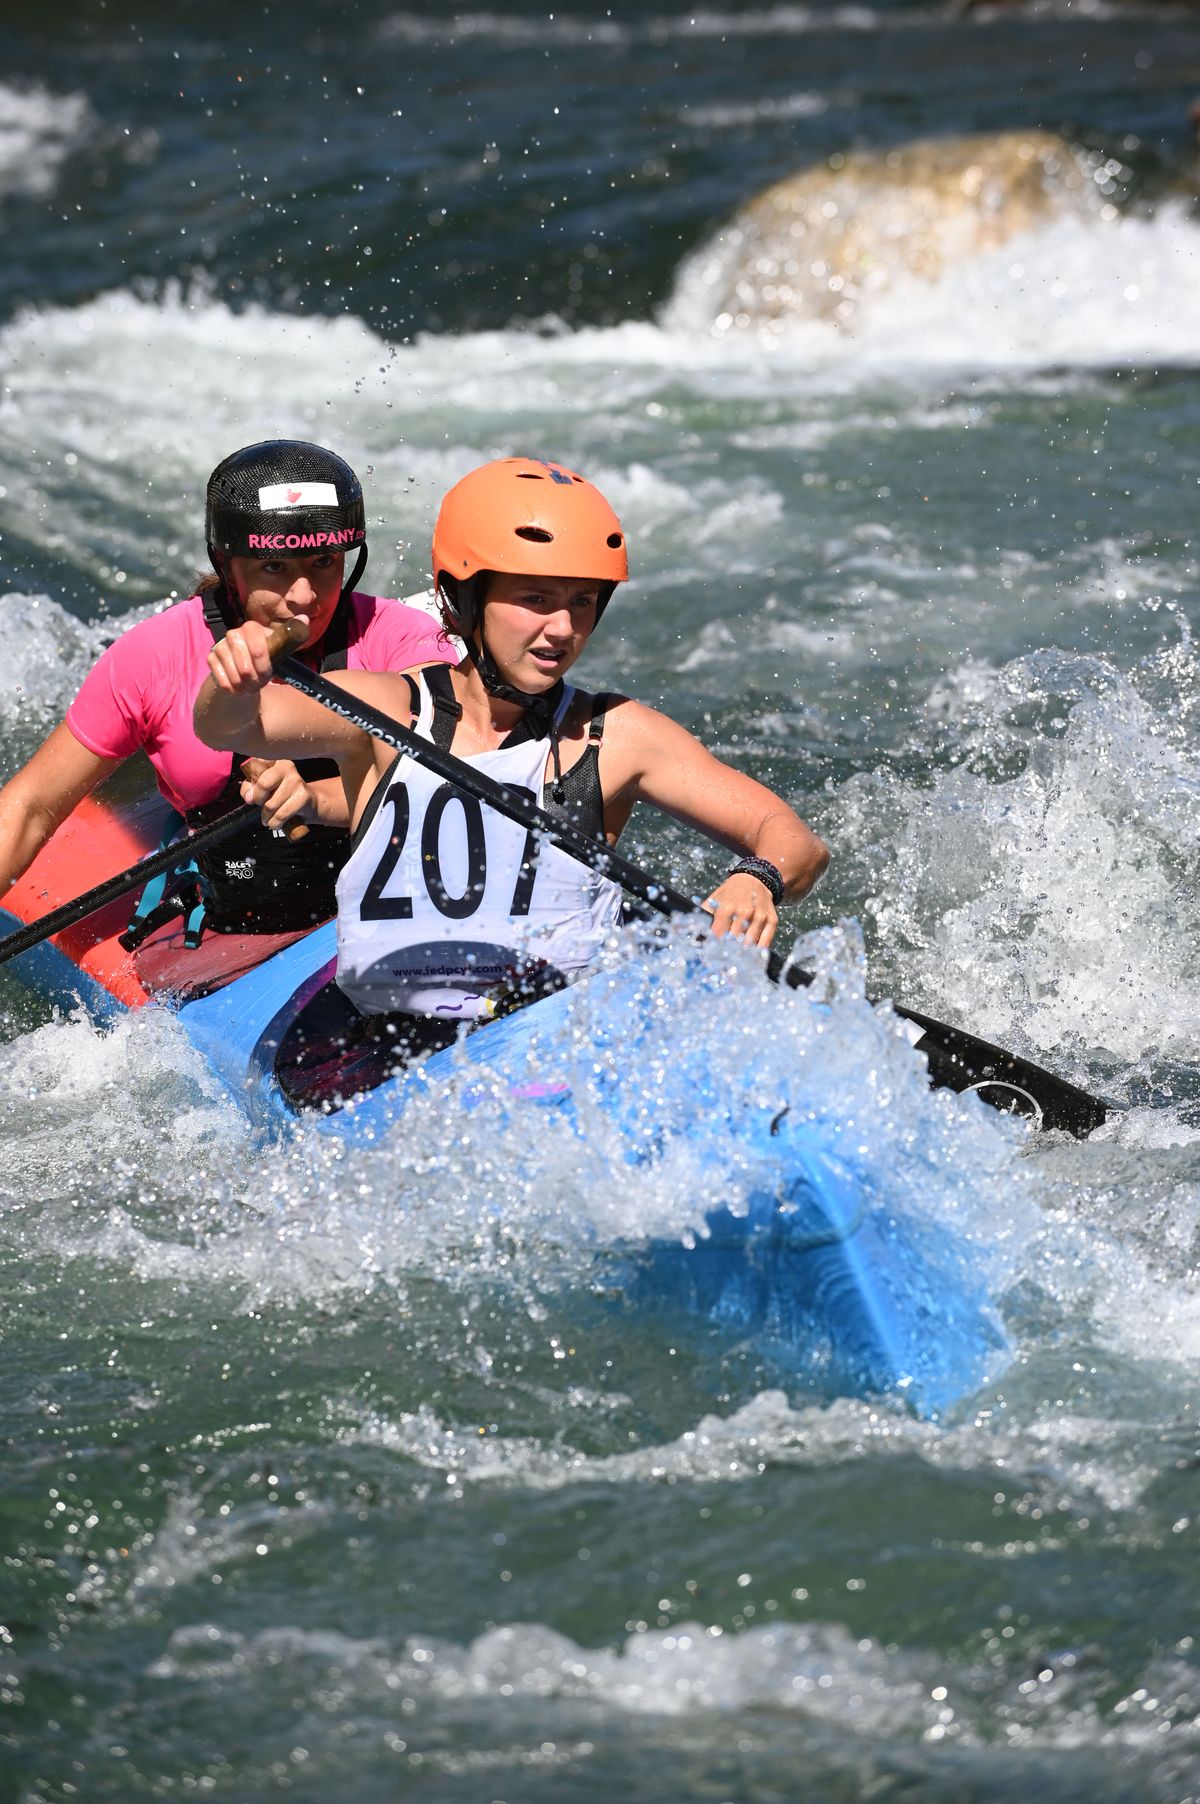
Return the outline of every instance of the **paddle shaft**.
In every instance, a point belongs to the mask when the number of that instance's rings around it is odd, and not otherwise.
[[[111,901],[142,886],[151,879],[185,863],[193,856],[255,822],[260,812],[258,805],[245,804],[220,817],[182,840],[176,841],[44,916],[0,940],[0,965],[62,930],[79,922]]]
[[[453,787],[529,830],[543,835],[585,865],[614,880],[651,911],[666,914],[699,912],[699,904],[659,879],[650,876],[612,848],[600,842],[567,817],[548,813],[523,791],[503,785],[310,670],[291,657],[276,652],[275,644],[291,645],[290,637],[283,639],[286,628],[274,628],[271,635],[274,669],[280,678],[378,740],[410,755]]]

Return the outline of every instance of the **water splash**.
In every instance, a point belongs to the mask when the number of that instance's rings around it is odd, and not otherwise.
[[[82,623],[49,597],[12,592],[0,594],[6,632],[6,654],[0,674],[0,739],[4,761],[0,779],[12,773],[60,717],[96,658],[113,636],[112,628]]]
[[[854,4],[812,6],[783,4],[743,12],[714,8],[691,9],[681,14],[650,13],[633,22],[614,19],[608,11],[577,18],[554,16],[554,37],[557,44],[657,45],[699,38],[734,39],[745,36],[803,36],[826,32],[900,30],[941,18],[933,8],[894,10]],[[477,40],[502,46],[527,45],[542,47],[546,40],[543,20],[487,11],[461,12],[441,20],[400,9],[374,27],[374,34],[382,44],[464,43]]]
[[[1196,955],[1200,910],[1191,878],[1200,844],[1200,775],[1190,725],[1200,701],[1200,665],[1187,634],[1127,675],[1102,657],[1039,650],[994,670],[976,663],[937,688],[929,713],[947,734],[948,765],[924,785],[885,769],[850,779],[838,799],[834,832],[858,849],[866,907],[886,967],[903,974],[906,992],[934,1013],[961,1016],[964,997],[970,997],[971,1027],[986,1037],[1068,1065],[1085,1082],[1097,1065],[1148,1073],[1157,1061],[1195,1060],[1199,1046],[1200,970]]]
[[[712,1719],[740,1715],[753,1748],[755,1714],[766,1712],[764,1734],[778,1745],[780,1715],[802,1719],[810,1734],[804,1751],[819,1767],[871,1777],[875,1739],[892,1745],[875,1751],[891,1771],[897,1743],[955,1748],[973,1787],[1029,1775],[1031,1755],[1105,1742],[1109,1757],[1147,1751],[1170,1735],[1174,1758],[1194,1763],[1200,1753],[1195,1733],[1196,1683],[1186,1644],[1165,1651],[1136,1674],[1138,1683],[1120,1685],[1100,1649],[1060,1648],[1031,1657],[1005,1644],[1003,1609],[979,1658],[948,1659],[931,1647],[900,1649],[832,1622],[787,1623],[732,1632],[693,1618],[660,1630],[641,1628],[614,1646],[589,1647],[536,1622],[497,1626],[463,1647],[437,1635],[411,1636],[395,1647],[331,1632],[277,1627],[249,1634],[205,1624],[176,1631],[152,1669],[155,1677],[204,1694],[235,1684],[271,1682],[271,1669],[302,1674],[310,1695],[337,1683],[351,1687],[360,1710],[378,1709],[400,1696],[408,1701],[406,1735],[419,1744],[426,1701],[455,1705],[470,1719],[501,1703],[519,1735],[551,1724],[559,1737],[597,1728],[604,1714],[660,1719],[660,1735],[674,1718],[707,1743],[718,1732]],[[1006,1731],[995,1745],[995,1723]]]
[[[67,157],[84,143],[97,126],[88,98],[81,94],[54,95],[39,83],[20,88],[0,81],[0,199],[6,195],[42,196],[53,192],[58,172]]]
[[[752,1484],[773,1469],[825,1470],[867,1462],[876,1471],[882,1461],[918,1461],[934,1471],[986,1473],[1024,1500],[1025,1509],[1083,1515],[1096,1507],[1116,1513],[1132,1512],[1174,1456],[1174,1445],[1162,1446],[1150,1424],[1039,1408],[1023,1423],[1014,1408],[996,1408],[994,1396],[983,1398],[973,1418],[947,1427],[918,1420],[899,1408],[842,1398],[821,1406],[792,1402],[782,1390],[764,1390],[726,1416],[707,1414],[672,1440],[616,1453],[595,1453],[571,1444],[569,1425],[552,1441],[486,1432],[473,1422],[444,1421],[427,1403],[392,1416],[347,1397],[330,1406],[330,1417],[344,1446],[379,1446],[461,1488],[477,1486],[541,1494],[581,1485]],[[585,1421],[598,1402],[584,1396],[576,1404]],[[604,1398],[604,1406],[614,1410],[628,1399]]]
[[[715,942],[698,949],[685,934],[657,955],[647,981],[630,986],[626,972],[638,953],[632,938],[615,943],[610,964],[529,1047],[529,1090],[515,1100],[507,1081],[463,1056],[447,1080],[418,1089],[396,1129],[375,1146],[345,1143],[302,1123],[276,1150],[265,1172],[251,1130],[239,1128],[170,1016],[150,1010],[106,1038],[83,1022],[50,1024],[17,1042],[6,1083],[27,1100],[27,1114],[14,1127],[14,1159],[37,1157],[43,1128],[58,1124],[62,1170],[104,1153],[109,1125],[95,1138],[91,1114],[116,1096],[121,1110],[111,1129],[114,1146],[143,1108],[147,1164],[164,1113],[187,1138],[189,1120],[211,1135],[206,1182],[171,1223],[170,1191],[141,1206],[135,1176],[125,1197],[108,1195],[88,1237],[93,1251],[149,1278],[168,1275],[230,1290],[246,1308],[398,1286],[419,1273],[459,1286],[487,1278],[558,1286],[580,1279],[608,1249],[703,1236],[707,1212],[718,1203],[738,1214],[752,1194],[776,1183],[776,1142],[744,1131],[751,1118],[799,1132],[867,1205],[941,1231],[1002,1290],[1036,1216],[1017,1153],[1025,1132],[972,1100],[927,1090],[923,1063],[889,1011],[875,1012],[864,999],[861,942],[845,930],[820,936],[802,949],[818,980],[808,995],[764,984],[758,958]],[[573,1115],[553,1106],[564,1085],[574,1094]],[[613,1084],[631,1105],[613,1110]]]

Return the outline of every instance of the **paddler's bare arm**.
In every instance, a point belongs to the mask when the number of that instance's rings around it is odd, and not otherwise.
[[[87,749],[64,722],[59,724],[36,752],[0,791],[0,897],[20,877],[71,810],[121,762],[101,757]]]
[[[255,622],[246,622],[213,646],[208,658],[210,673],[196,699],[193,725],[200,740],[218,749],[242,749],[265,759],[327,757],[338,761],[352,821],[356,818],[374,785],[375,778],[394,758],[394,752],[307,696],[273,681],[267,631]],[[329,680],[408,725],[412,718],[408,685],[394,673],[339,672]]]
[[[828,848],[780,797],[752,778],[717,759],[693,735],[661,713],[629,700],[609,710],[602,752],[605,793],[620,825],[636,801],[648,801],[681,821],[711,835],[735,853],[764,859],[777,868],[784,881],[782,901],[797,902],[810,890],[829,864]],[[739,874],[726,877],[704,903],[713,915],[716,935],[731,931],[751,944],[770,945],[777,923],[777,911],[768,886],[754,875]]]

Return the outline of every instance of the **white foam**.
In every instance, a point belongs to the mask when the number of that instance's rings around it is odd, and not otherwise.
[[[825,32],[896,30],[942,18],[933,8],[901,12],[852,4],[811,6],[783,4],[743,12],[714,8],[691,9],[679,14],[647,14],[629,22],[612,18],[611,9],[578,16],[554,12],[550,18],[483,11],[457,12],[438,19],[401,9],[376,25],[374,35],[383,43],[422,44],[471,41],[492,42],[502,47],[535,45],[541,48],[551,39],[558,47],[593,44],[659,44],[697,38],[790,37]]]
[[[529,1048],[528,1067],[572,1084],[577,1120],[533,1097],[523,1102],[464,1058],[452,1078],[414,1097],[398,1130],[378,1147],[350,1145],[302,1127],[278,1149],[264,1172],[252,1144],[222,1110],[220,1092],[195,1093],[197,1063],[169,1016],[123,1021],[110,1048],[83,1026],[55,1025],[18,1043],[10,1081],[15,1093],[39,1092],[37,1122],[58,1124],[61,1168],[78,1169],[108,1146],[108,1122],[95,1139],[90,1113],[116,1098],[112,1135],[130,1132],[123,1110],[148,1112],[150,1136],[163,1106],[160,1070],[168,1059],[191,1106],[215,1110],[204,1187],[174,1214],[145,1216],[132,1178],[128,1200],[105,1188],[101,1208],[67,1215],[54,1230],[60,1249],[106,1260],[146,1281],[165,1277],[218,1290],[233,1309],[403,1289],[421,1273],[461,1288],[486,1280],[520,1300],[529,1285],[557,1291],[590,1281],[611,1249],[696,1236],[714,1202],[712,1172],[721,1171],[720,1202],[736,1213],[798,1159],[829,1165],[868,1205],[937,1225],[976,1281],[1002,1292],[1037,1224],[1018,1152],[1024,1132],[973,1101],[927,1090],[923,1065],[893,1019],[863,1001],[860,949],[837,934],[806,949],[823,976],[812,996],[764,984],[758,959],[712,942],[700,952],[681,934],[641,990],[623,982],[624,938],[559,1028],[547,1028]],[[12,1159],[28,1163],[40,1155],[37,1123],[14,1121]],[[615,1082],[630,1106],[615,1114],[607,1097]],[[777,1140],[764,1127],[782,1108],[787,1110]],[[587,1183],[580,1183],[580,1139],[588,1148]]]
[[[289,1548],[326,1525],[334,1513],[329,1506],[309,1499],[289,1507],[262,1497],[214,1512],[207,1507],[204,1499],[183,1486],[168,1494],[164,1517],[153,1533],[140,1537],[127,1566],[119,1575],[120,1591],[132,1615],[159,1614],[164,1593],[191,1586],[262,1555],[260,1551],[268,1542],[284,1541]],[[94,1562],[75,1589],[81,1603],[95,1607],[114,1593],[111,1568]],[[248,1435],[268,1425],[261,1423],[230,1423],[217,1434],[224,1440]]]
[[[955,419],[929,403],[928,390],[963,365],[1028,372],[1060,360],[1085,384],[1089,365],[1200,359],[1200,310],[1195,302],[1200,228],[1171,206],[1149,220],[1066,222],[1020,253],[1028,273],[1019,283],[994,258],[955,270],[940,284],[879,297],[858,338],[810,325],[763,343],[751,333],[712,334],[703,294],[685,273],[663,319],[569,332],[559,327],[474,333],[391,345],[354,317],[286,316],[252,305],[236,313],[201,288],[150,299],[119,290],[74,309],[27,308],[1,329],[0,516],[58,566],[72,568],[112,607],[182,591],[204,562],[200,499],[207,473],[232,445],[281,434],[335,443],[366,479],[375,583],[401,594],[425,581],[427,543],[440,493],[482,457],[544,441],[547,418],[555,420],[555,452],[583,467],[611,495],[639,549],[639,581],[653,583],[663,570],[684,581],[713,566],[755,574],[746,547],[770,535],[790,510],[786,497],[752,465],[666,474],[659,451],[694,401],[722,410],[749,449],[805,449],[871,429],[874,410],[846,405],[845,394],[888,375],[907,384],[892,401],[890,423],[948,427]],[[1133,268],[1141,285],[1136,303],[1118,287]],[[28,476],[29,442],[39,446],[37,479]]]
[[[878,9],[863,5],[828,5],[812,6],[784,4],[768,7],[754,7],[743,12],[714,8],[689,9],[686,13],[664,21],[656,29],[669,29],[680,35],[712,36],[717,37],[806,35],[811,32],[865,31],[905,29],[938,17],[934,9]]]
[[[232,447],[265,437],[294,436],[338,444],[362,473],[370,491],[369,526],[377,526],[390,493],[405,498],[411,486],[411,455],[396,430],[388,348],[357,319],[292,318],[252,307],[240,315],[199,292],[186,296],[174,289],[156,301],[114,291],[76,309],[26,309],[0,331],[0,370],[8,403],[0,413],[0,510],[13,513],[20,498],[15,528],[57,564],[74,564],[110,603],[129,601],[126,574],[151,575],[150,593],[189,592],[191,574],[208,564],[203,542],[203,489],[208,473]],[[371,538],[379,567],[396,563],[393,532]],[[39,445],[37,480],[27,481],[29,438]],[[442,450],[430,479],[430,496],[451,460]],[[374,406],[360,404],[358,390],[370,377],[376,385]],[[404,587],[418,586],[425,555]],[[459,475],[471,460],[464,456],[453,466]]]
[[[1184,1121],[1171,1108],[1140,1106],[1117,1111],[1090,1137],[1094,1142],[1142,1150],[1161,1150],[1192,1145],[1200,1138],[1200,1127]]]
[[[946,1430],[861,1402],[795,1408],[774,1391],[658,1443],[600,1455],[572,1445],[570,1419],[592,1420],[597,1399],[572,1387],[568,1362],[553,1396],[565,1426],[552,1444],[446,1420],[429,1406],[395,1414],[336,1396],[326,1408],[331,1431],[348,1444],[372,1443],[465,1485],[544,1491],[584,1483],[750,1482],[775,1465],[818,1466],[904,1456],[943,1471],[989,1469],[1033,1509],[1132,1509],[1172,1452],[1158,1437],[1158,1404],[1133,1419],[1114,1391],[1110,1420],[1061,1404],[1062,1380],[1038,1377],[1041,1330],[1108,1346],[1144,1367],[1137,1389],[1147,1395],[1200,1361],[1200,1304],[1183,1269],[1200,1200],[1163,1199],[1174,1242],[1145,1221],[1148,1191],[1111,1174],[1134,1219],[1071,1201],[1088,1180],[1075,1153],[1058,1161],[976,1103],[926,1091],[920,1061],[888,1021],[856,1000],[853,984],[810,942],[805,955],[832,1001],[827,1013],[764,1000],[761,978],[732,979],[715,1022],[697,1023],[698,996],[682,980],[662,984],[649,1047],[620,1019],[613,1026],[627,1080],[656,1101],[621,1129],[586,1099],[586,1064],[604,1084],[606,1052],[580,1018],[578,1041],[558,1039],[555,1059],[574,1058],[589,1164],[581,1180],[577,1137],[552,1109],[481,1096],[463,1113],[468,1072],[416,1106],[386,1145],[360,1149],[304,1131],[273,1149],[270,1161],[167,1014],[147,1010],[102,1033],[84,1020],[52,1022],[10,1044],[0,1094],[0,1169],[22,1209],[9,1211],[4,1238],[30,1254],[107,1268],[128,1286],[163,1284],[228,1315],[381,1297],[388,1310],[409,1309],[411,1280],[433,1277],[476,1306],[485,1292],[539,1345],[544,1300],[592,1283],[595,1251],[657,1235],[685,1239],[699,1231],[717,1168],[730,1206],[763,1174],[706,1104],[701,1134],[693,1132],[697,1096],[732,1095],[751,1058],[759,1100],[790,1100],[873,1204],[935,1225],[997,1296],[1021,1281],[1029,1360],[982,1398],[979,1415]],[[147,1555],[145,1585],[175,1582],[196,1552],[175,1533]],[[211,1561],[239,1558],[248,1532],[235,1522]],[[1046,1211],[1033,1202],[1062,1184],[1070,1206]],[[647,1131],[662,1144],[631,1169]],[[472,1345],[485,1357],[488,1310]],[[1049,1186],[1037,1178],[1030,1155],[1045,1159]]]
[[[239,314],[203,293],[172,290],[155,302],[126,292],[110,293],[77,309],[26,309],[0,331],[0,371],[6,390],[0,437],[0,509],[57,563],[69,558],[99,576],[109,602],[126,599],[125,572],[149,564],[165,587],[180,587],[204,561],[201,496],[208,472],[231,446],[270,436],[299,436],[336,444],[362,474],[367,490],[371,536],[373,578],[402,594],[424,580],[432,519],[442,492],[485,455],[544,439],[546,417],[556,417],[555,437],[626,513],[631,533],[670,515],[682,541],[702,529],[708,546],[737,542],[739,495],[755,496],[755,485],[713,477],[692,489],[651,474],[643,460],[612,461],[612,422],[661,385],[664,360],[720,367],[729,358],[707,341],[671,345],[653,325],[581,334],[485,333],[390,347],[357,319],[281,316],[252,305]],[[403,574],[394,574],[400,535],[417,541]],[[27,482],[30,437],[40,446],[37,482]],[[456,416],[454,439],[447,441],[446,414]],[[111,433],[115,413],[124,420],[121,435]],[[181,407],[192,424],[180,434]]]
[[[1024,0],[1021,18],[1035,21],[1046,19],[1054,20],[1099,19],[1121,18],[1126,12],[1126,0]],[[985,28],[994,23],[1010,24],[1011,18],[1011,0],[980,0],[980,3],[972,6],[968,16],[972,25]]]
[[[339,1695],[349,1690],[360,1712],[375,1711],[403,1726],[402,1750],[420,1739],[422,1719],[430,1704],[456,1706],[466,1748],[477,1733],[470,1717],[481,1712],[488,1750],[496,1746],[495,1705],[503,1707],[505,1759],[526,1739],[533,1744],[520,1765],[532,1764],[534,1747],[554,1753],[543,1737],[604,1720],[653,1718],[687,1725],[687,1746],[727,1746],[720,1720],[738,1718],[746,1752],[760,1735],[777,1742],[781,1718],[804,1722],[808,1760],[818,1774],[833,1769],[875,1789],[889,1786],[904,1744],[911,1764],[920,1745],[962,1750],[956,1769],[974,1792],[997,1782],[1015,1794],[1028,1779],[1030,1756],[1040,1750],[1101,1749],[1100,1759],[1154,1750],[1158,1759],[1189,1760],[1199,1702],[1189,1641],[1154,1655],[1132,1685],[1114,1675],[1099,1649],[1063,1649],[1032,1660],[1027,1648],[1002,1638],[1011,1609],[1000,1606],[979,1654],[954,1657],[924,1646],[900,1648],[833,1622],[783,1620],[733,1631],[692,1618],[634,1631],[615,1646],[586,1647],[551,1626],[523,1621],[489,1628],[464,1647],[436,1635],[410,1635],[396,1647],[330,1630],[280,1626],[249,1633],[202,1621],[175,1630],[148,1670],[152,1677],[204,1688],[260,1683],[272,1669],[289,1673],[301,1695],[322,1695],[333,1680]],[[445,1764],[436,1747],[421,1758],[436,1771]],[[782,1608],[776,1598],[762,1606],[770,1615]]]
[[[111,1027],[101,1028],[80,1010],[71,1017],[58,1017],[6,1044],[0,1071],[0,1181],[29,1202],[68,1203],[56,1229],[47,1223],[45,1233],[67,1251],[101,1245],[110,1202],[129,1187],[137,1194],[140,1174],[148,1174],[167,1207],[185,1205],[194,1187],[196,1143],[203,1138],[209,1150],[247,1138],[244,1121],[168,1013],[150,1009],[117,1017]]]
[[[59,169],[69,154],[85,142],[97,123],[87,98],[82,94],[54,95],[38,83],[21,89],[0,80],[0,196],[7,194],[45,195],[52,192]]]
[[[81,622],[49,597],[10,592],[0,594],[5,634],[5,655],[0,668],[0,740],[9,772],[28,753],[63,712],[89,668],[112,635],[105,627]]]
[[[906,991],[934,1013],[952,1016],[962,995],[971,995],[972,1029],[987,1038],[1053,1058],[1058,1069],[1075,1058],[1081,1079],[1098,1054],[1126,1065],[1165,1057],[1194,1061],[1200,1052],[1200,972],[1195,959],[1200,909],[1190,875],[1200,851],[1200,770],[1189,725],[1200,702],[1200,667],[1186,638],[1127,676],[1103,658],[1039,651],[992,672],[977,662],[965,668],[958,682],[959,743],[954,764],[920,789],[886,773],[852,779],[840,794],[829,829],[850,852],[857,839],[888,849],[882,866],[864,875],[868,913],[904,975]],[[944,716],[953,690],[943,682],[934,693],[935,708]]]
[[[279,433],[333,438],[372,472],[371,499],[412,518],[411,489],[425,508],[483,452],[504,449],[554,416],[557,437],[635,511],[652,482],[632,440],[629,463],[613,459],[614,423],[664,415],[657,397],[670,376],[705,398],[725,402],[831,395],[888,370],[1037,368],[1053,362],[1080,369],[1129,362],[1195,362],[1200,355],[1200,306],[1197,301],[1200,228],[1173,202],[1149,219],[1070,220],[949,272],[939,284],[911,283],[876,298],[859,334],[849,340],[827,325],[798,326],[767,343],[746,332],[713,336],[704,280],[694,264],[684,270],[661,323],[631,322],[608,328],[491,331],[390,345],[353,317],[286,316],[252,305],[237,313],[205,292],[172,290],[156,301],[116,291],[76,309],[27,309],[0,331],[0,365],[10,400],[0,420],[0,465],[25,475],[24,450],[35,427],[47,474],[39,478],[50,543],[68,544],[81,523],[73,494],[98,495],[118,513],[113,553],[129,546],[128,510],[137,509],[140,536],[181,557],[201,554],[195,520],[198,483],[231,443]],[[850,430],[836,411],[781,424],[782,433]],[[127,417],[119,447],[110,432],[114,408]],[[706,520],[715,496],[708,492],[696,502],[696,520]],[[694,501],[690,485],[675,483],[674,504]],[[459,444],[446,442],[446,411],[454,413]],[[954,417],[925,409],[930,424],[950,425]],[[193,423],[182,438],[177,427],[182,404]],[[723,471],[723,492],[736,496],[737,480]],[[140,407],[128,416],[127,397],[136,391]]]
[[[782,1709],[880,1734],[919,1733],[943,1714],[929,1693],[939,1668],[934,1655],[886,1650],[836,1624],[780,1625],[732,1635],[690,1620],[664,1632],[643,1631],[630,1635],[620,1648],[584,1648],[564,1634],[536,1623],[491,1628],[464,1648],[434,1637],[411,1637],[394,1653],[379,1641],[358,1641],[335,1633],[284,1628],[246,1635],[203,1624],[176,1631],[151,1670],[156,1677],[208,1682],[281,1662],[307,1669],[333,1663],[364,1699],[374,1693],[463,1702],[493,1698],[599,1704],[632,1716],[694,1717],[709,1712],[732,1714],[756,1707]]]
[[[607,15],[598,14],[577,19],[561,15],[549,21],[542,15],[526,17],[490,11],[457,11],[437,17],[400,10],[374,25],[372,35],[384,44],[440,44],[484,41],[503,46],[544,46],[549,36],[560,46],[575,44],[625,44],[630,40],[631,28]]]
[[[528,1437],[498,1435],[485,1426],[447,1424],[427,1404],[391,1417],[348,1398],[329,1406],[340,1439],[348,1445],[378,1445],[440,1475],[452,1487],[489,1486],[537,1493],[579,1485],[748,1484],[779,1467],[818,1469],[896,1459],[918,1460],[937,1472],[991,1472],[1008,1492],[1024,1496],[1026,1509],[1087,1511],[1098,1503],[1112,1511],[1132,1511],[1174,1450],[1162,1451],[1150,1426],[1137,1421],[1072,1414],[1043,1404],[1022,1424],[1011,1407],[996,1410],[985,1401],[979,1418],[948,1428],[917,1420],[896,1407],[843,1398],[828,1405],[792,1405],[781,1391],[764,1391],[726,1416],[707,1415],[672,1441],[607,1455],[586,1454],[570,1444],[569,1423],[551,1445]]]
[[[490,1630],[462,1651],[439,1641],[423,1645],[428,1681],[438,1696],[451,1699],[496,1695],[597,1700],[631,1715],[690,1716],[712,1711],[735,1713],[756,1708],[795,1710],[808,1717],[838,1722],[843,1729],[908,1735],[939,1718],[927,1684],[928,1655],[891,1653],[835,1624],[782,1624],[730,1636],[694,1620],[661,1632],[642,1631],[629,1636],[621,1649],[584,1649],[564,1635],[530,1624]],[[420,1644],[409,1643],[407,1653],[413,1660]]]
[[[814,92],[802,91],[782,98],[775,97],[748,103],[716,103],[705,105],[688,105],[680,111],[688,125],[708,128],[744,125],[773,120],[819,117],[829,110],[831,101],[825,96]]]

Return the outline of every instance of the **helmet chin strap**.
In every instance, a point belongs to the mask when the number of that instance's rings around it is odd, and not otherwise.
[[[229,579],[228,559],[209,544],[208,549],[210,562],[218,578],[218,585],[209,595],[209,602],[227,631],[243,623],[246,616],[234,597]]]
[[[360,545],[354,566],[349,576],[344,582],[339,599],[344,602],[354,590],[364,571],[368,558],[368,546],[364,543]]]
[[[520,707],[524,712],[529,729],[537,736],[549,739],[554,771],[551,793],[556,804],[561,804],[565,798],[558,729],[555,718],[564,688],[563,678],[559,678],[548,692],[532,694],[521,690],[503,680],[487,645],[481,620],[478,631],[478,647],[471,638],[466,641],[467,658],[472,662],[489,694]]]

